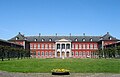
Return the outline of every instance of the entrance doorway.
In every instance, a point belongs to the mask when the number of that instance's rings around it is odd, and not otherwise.
[[[60,52],[58,50],[57,55],[57,57],[60,57]]]
[[[69,57],[69,52],[67,52],[66,56]]]
[[[65,57],[65,52],[62,52],[62,56]]]

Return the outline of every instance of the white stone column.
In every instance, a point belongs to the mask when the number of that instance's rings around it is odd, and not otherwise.
[[[69,57],[72,57],[72,51],[71,42],[70,44],[70,48]]]
[[[57,42],[55,45],[55,57],[57,57]]]
[[[65,58],[66,56],[67,58],[66,51],[67,53],[66,49],[67,50],[66,46],[67,47],[65,42]]]
[[[60,59],[62,56],[62,44],[60,42]]]

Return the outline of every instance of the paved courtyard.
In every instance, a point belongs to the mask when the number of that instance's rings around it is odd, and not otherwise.
[[[6,72],[0,71],[0,77],[120,77],[120,74],[116,74],[106,73],[70,73],[70,75],[60,75],[62,76],[55,75],[51,75],[51,73],[16,73]]]

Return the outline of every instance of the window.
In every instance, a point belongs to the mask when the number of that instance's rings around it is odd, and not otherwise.
[[[30,49],[33,49],[33,45],[31,43],[30,45]]]
[[[36,44],[34,44],[34,49],[36,49]]]
[[[42,49],[44,49],[44,44],[42,44]]]
[[[66,49],[70,49],[70,44],[66,44]]]
[[[55,49],[55,45],[53,43],[53,49]]]
[[[51,37],[50,39],[49,37],[49,41],[52,41]]]
[[[38,51],[38,56],[40,56],[40,51]]]
[[[37,41],[36,37],[34,40],[35,41]]]
[[[52,56],[52,52],[49,52],[49,56]]]
[[[45,44],[45,49],[48,49],[48,44]]]
[[[97,49],[97,44],[94,44],[94,49]]]
[[[82,49],[82,45],[80,43],[79,45],[79,49]]]
[[[78,49],[78,44],[76,44],[75,47],[75,49]]]
[[[82,40],[82,41],[86,41],[84,37]]]
[[[51,49],[51,44],[49,44],[49,49]]]
[[[38,49],[40,49],[40,44],[38,44]]]
[[[83,51],[83,55],[86,55],[86,53],[87,52]]]
[[[46,50],[46,56],[48,56],[48,52]]]
[[[57,44],[57,49],[60,49],[60,44]]]
[[[78,56],[78,52],[76,50],[76,56]]]
[[[44,56],[44,51],[42,51],[42,56]]]
[[[65,44],[62,44],[62,49],[65,49]]]
[[[91,41],[93,41],[92,37],[90,40]]]
[[[82,52],[80,50],[79,55],[82,56]]]
[[[83,44],[83,49],[85,49],[85,44]]]
[[[110,38],[109,36],[109,40],[112,40],[111,36]]]
[[[78,41],[77,37],[75,40],[76,41]]]
[[[34,51],[34,56],[36,56],[36,51]]]
[[[74,44],[72,44],[72,49],[74,49]]]
[[[18,38],[20,37],[16,37],[16,40],[20,39]]]
[[[89,44],[87,44],[87,49],[89,49]]]
[[[93,49],[93,44],[90,44],[90,49]]]
[[[46,40],[42,38],[42,41],[44,41]]]
[[[74,52],[72,52],[72,56],[74,56]]]

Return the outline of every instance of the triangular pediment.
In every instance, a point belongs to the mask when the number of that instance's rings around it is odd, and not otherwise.
[[[72,40],[68,40],[63,38],[64,39],[57,40],[55,41],[64,42],[70,42]]]

